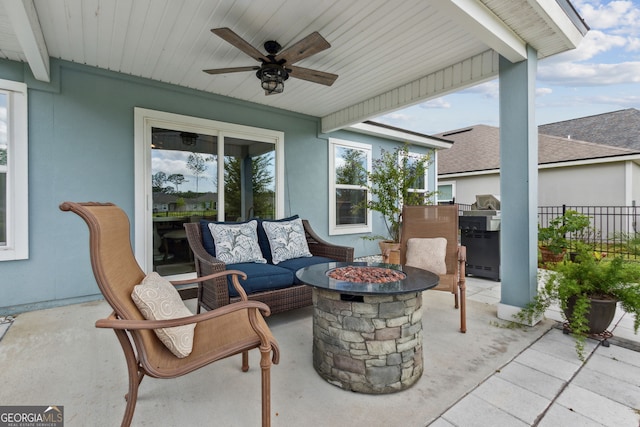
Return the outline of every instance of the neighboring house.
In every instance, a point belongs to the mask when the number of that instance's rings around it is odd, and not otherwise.
[[[156,213],[163,212],[186,211],[195,211],[209,209],[214,210],[217,208],[216,204],[217,194],[213,193],[206,193],[194,198],[186,198],[180,195],[163,193],[153,193],[153,212]]]
[[[399,2],[325,2],[282,0],[275,9],[265,1],[88,2],[52,1],[7,1],[0,3],[0,101],[7,138],[1,139],[0,176],[0,224],[7,232],[0,240],[0,314],[93,300],[101,297],[91,270],[87,229],[81,219],[58,209],[62,201],[111,201],[122,207],[130,219],[135,256],[144,271],[152,271],[153,251],[152,154],[161,141],[166,149],[215,156],[217,177],[215,190],[219,218],[225,219],[224,159],[233,159],[241,170],[237,211],[243,214],[251,209],[250,172],[253,158],[269,153],[273,160],[274,217],[296,214],[308,219],[320,237],[355,248],[356,256],[377,253],[377,244],[361,237],[385,232],[381,217],[342,227],[338,220],[341,212],[332,202],[340,189],[331,183],[345,149],[354,149],[371,159],[410,140],[413,150],[422,154],[442,146],[443,141],[377,127],[374,133],[357,128],[357,123],[499,77],[503,99],[525,107],[533,104],[534,94],[525,91],[535,79],[537,60],[576,48],[589,29],[567,1],[537,2],[518,0],[491,2],[452,2],[436,0],[415,0]],[[263,73],[260,81],[253,67],[267,60],[261,44],[276,37],[284,47],[282,59],[297,63],[281,94],[266,96],[263,88],[283,87],[273,74]],[[533,125],[532,117],[517,117],[508,109],[502,119],[516,124],[510,130],[526,139]],[[212,28],[230,27],[247,43],[230,43],[211,33]],[[530,265],[526,255],[509,250],[512,265]],[[214,67],[242,71],[214,75],[201,72]],[[339,76],[332,86],[305,81],[330,79],[333,72]],[[527,219],[514,218],[518,229],[536,227]],[[523,241],[505,230],[502,237],[520,247]],[[316,44],[315,31],[327,38],[328,44]],[[522,303],[529,296],[527,278],[522,287]],[[435,166],[425,182],[436,185]],[[356,185],[347,189],[361,197],[364,189]],[[531,169],[531,163],[520,158],[518,168]],[[534,277],[516,267],[516,274]],[[518,193],[510,201],[519,203]]]
[[[541,125],[538,128],[540,134],[550,135],[572,139],[580,140],[617,147],[640,150],[640,110],[633,108],[622,110]]]
[[[570,138],[538,134],[539,145],[538,204],[542,206],[569,204],[574,205],[631,205],[640,200],[640,139],[624,138],[625,129],[633,129],[636,136],[640,127],[640,112],[633,109],[609,114],[617,118],[625,117],[622,121],[610,119],[609,115],[599,115],[597,121],[593,118],[577,119],[561,123],[575,123],[590,119],[590,127],[600,139],[610,141],[612,135],[626,146],[631,148],[600,144],[577,139],[572,135],[579,134],[585,139],[587,134],[578,132],[579,127],[575,128]],[[500,194],[500,165],[499,128],[483,125],[476,125],[470,127],[442,133],[434,136],[454,141],[452,148],[440,151],[438,158],[438,188],[443,196],[440,201],[453,199],[457,202],[467,204],[474,203],[477,194]],[[568,129],[557,124],[548,124],[539,129]]]

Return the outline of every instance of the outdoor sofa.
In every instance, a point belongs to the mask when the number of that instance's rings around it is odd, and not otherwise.
[[[252,262],[226,263],[217,257],[214,239],[209,224],[244,224],[240,223],[217,222],[202,220],[198,223],[186,223],[185,227],[188,241],[193,253],[198,277],[226,270],[239,270],[248,275],[246,279],[239,278],[249,300],[261,301],[269,306],[272,314],[312,305],[312,292],[310,287],[299,282],[295,275],[298,269],[315,264],[334,261],[349,262],[353,261],[354,251],[352,247],[334,245],[321,239],[312,229],[308,221],[298,219],[298,215],[280,220],[266,220],[256,219],[258,244],[262,255],[266,263]],[[264,225],[273,227],[274,223],[286,223],[296,220],[308,248],[307,256],[293,258],[282,261],[275,260]],[[227,278],[220,277],[199,284],[197,296],[198,302],[197,310],[212,310],[241,299]]]

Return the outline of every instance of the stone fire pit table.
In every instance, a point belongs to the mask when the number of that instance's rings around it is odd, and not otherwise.
[[[332,384],[347,390],[372,394],[381,394],[401,391],[413,385],[423,374],[422,326],[422,291],[435,287],[440,279],[436,274],[417,268],[392,264],[335,262],[314,265],[298,270],[295,275],[303,283],[313,287],[313,364],[318,374]],[[377,274],[383,269],[391,269],[401,272],[402,278],[383,283],[361,282],[332,278],[328,275],[345,271],[344,267],[351,267],[348,272],[356,277],[372,266]]]

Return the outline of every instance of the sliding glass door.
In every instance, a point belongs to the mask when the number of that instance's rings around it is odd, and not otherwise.
[[[187,243],[183,224],[204,219],[223,221],[240,221],[255,217],[276,218],[282,215],[283,206],[281,192],[282,159],[277,154],[282,151],[282,133],[205,120],[207,126],[203,127],[202,120],[172,115],[172,122],[156,119],[136,120],[137,136],[150,142],[135,151],[142,158],[136,164],[136,193],[144,191],[144,197],[136,197],[136,256],[141,264],[146,264],[146,271],[156,271],[165,277],[195,272],[192,254]],[[142,110],[136,112],[146,116],[166,113]],[[145,250],[137,249],[141,239]],[[139,234],[138,226],[148,231]]]

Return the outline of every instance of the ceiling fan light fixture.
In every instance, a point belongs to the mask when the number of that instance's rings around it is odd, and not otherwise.
[[[181,140],[184,145],[189,146],[194,146],[196,143],[198,136],[198,134],[189,132],[181,132],[180,135]]]
[[[287,71],[281,66],[277,64],[265,64],[257,71],[256,75],[261,81],[261,85],[264,90],[266,95],[283,93],[284,87],[284,82],[288,77]]]

